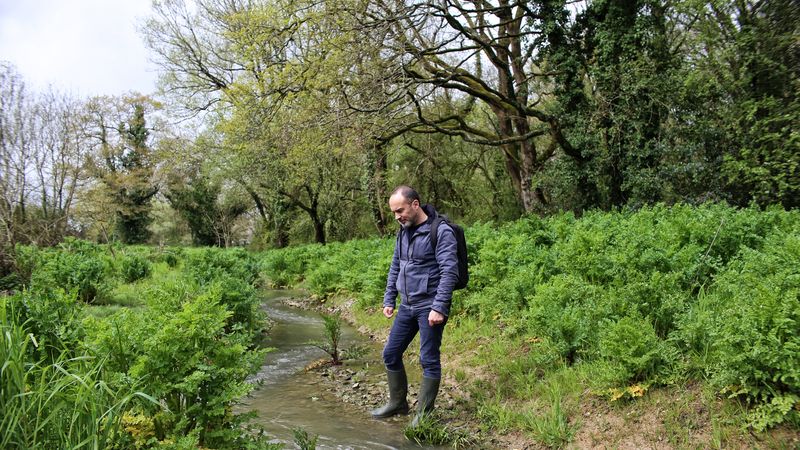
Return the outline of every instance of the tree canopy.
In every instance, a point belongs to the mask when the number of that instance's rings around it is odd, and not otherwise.
[[[147,241],[153,202],[170,204],[197,242],[224,245],[244,240],[279,247],[298,240],[323,242],[391,232],[385,201],[391,185],[411,183],[442,210],[464,221],[505,220],[528,214],[638,207],[655,203],[723,201],[736,205],[797,207],[800,196],[798,118],[800,13],[791,1],[596,0],[484,1],[168,0],[156,2],[141,32],[161,70],[159,101],[135,96],[61,103],[66,110],[55,110],[56,96],[36,107],[9,66],[2,79],[3,118],[0,125],[4,171],[4,233],[19,241],[19,224],[37,201],[44,217],[69,208],[78,186],[87,185],[87,202],[97,201],[100,187],[112,204],[101,214],[89,207],[78,210],[105,217],[116,238],[129,242]],[[15,160],[60,174],[59,188],[45,186]],[[30,143],[59,151],[66,166],[23,156],[40,153]],[[36,119],[49,114],[63,121]]]

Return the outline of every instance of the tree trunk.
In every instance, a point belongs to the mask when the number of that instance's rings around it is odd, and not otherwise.
[[[325,246],[326,242],[326,236],[325,234],[324,223],[320,220],[316,205],[311,209],[308,212],[312,220],[315,232],[315,241]]]
[[[385,149],[381,146],[375,146],[369,149],[368,158],[368,172],[369,180],[367,190],[368,199],[370,204],[373,221],[380,235],[386,236],[387,219],[383,205],[387,200],[386,196],[387,190],[385,176],[387,169],[387,157]]]

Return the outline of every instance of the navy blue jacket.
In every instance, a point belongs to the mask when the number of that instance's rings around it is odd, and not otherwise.
[[[449,316],[452,293],[458,277],[456,241],[452,228],[443,221],[438,226],[437,248],[434,252],[430,238],[431,223],[422,223],[410,236],[406,228],[402,229],[396,241],[393,257],[388,276],[383,306],[394,308],[398,293],[403,304],[416,307],[429,307],[445,316]],[[431,205],[422,205],[423,209],[429,217],[436,217],[437,213]]]

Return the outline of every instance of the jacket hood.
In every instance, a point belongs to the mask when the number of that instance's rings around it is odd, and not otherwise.
[[[425,204],[420,207],[425,211],[425,212],[427,216],[433,217],[435,218],[438,214],[438,213],[432,205],[428,204]]]

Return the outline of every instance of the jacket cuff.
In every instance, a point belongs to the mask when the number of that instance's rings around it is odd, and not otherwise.
[[[434,302],[432,305],[431,309],[442,314],[446,317],[449,317],[449,305],[445,305],[444,303],[438,302]]]

